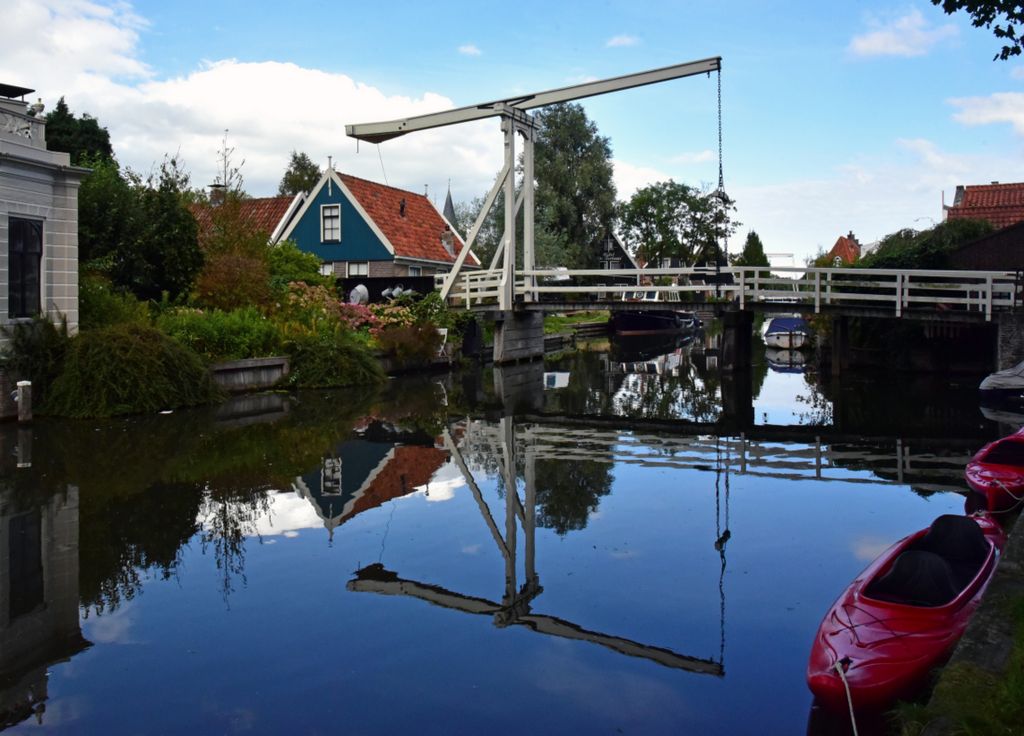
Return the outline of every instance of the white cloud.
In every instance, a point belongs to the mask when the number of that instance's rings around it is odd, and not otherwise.
[[[292,149],[305,152],[323,166],[332,154],[337,169],[381,182],[386,177],[390,184],[421,193],[427,184],[432,195],[442,196],[450,177],[455,198],[468,199],[486,192],[501,166],[502,143],[496,120],[426,131],[384,143],[380,150],[345,136],[346,123],[393,119],[451,108],[452,100],[426,90],[414,97],[389,94],[347,76],[275,61],[245,62],[229,59],[206,62],[184,76],[161,80],[139,59],[139,32],[147,25],[123,3],[108,7],[82,0],[10,0],[3,13],[5,43],[0,46],[0,80],[35,88],[50,110],[63,95],[74,114],[90,113],[109,129],[115,153],[121,163],[146,174],[168,154],[180,154],[197,187],[214,181],[217,155],[226,128],[242,170],[246,190],[256,196],[274,194]],[[265,89],[289,89],[287,102],[267,97]]]
[[[610,48],[636,46],[639,42],[639,38],[631,35],[618,35],[611,38],[605,43],[605,47]]]
[[[1024,66],[1015,66],[1010,70],[1010,74],[1011,78],[1016,79],[1024,79]]]
[[[1016,133],[1024,135],[1024,93],[1010,92],[993,94],[987,97],[957,98],[949,100],[950,104],[961,110],[954,115],[954,119],[967,125],[982,125],[998,123],[1008,123],[1012,125]]]
[[[653,167],[637,166],[621,160],[615,159],[613,163],[613,178],[616,188],[617,198],[624,201],[629,199],[637,190],[650,184],[667,180],[673,177],[669,174]]]
[[[474,44],[465,44],[458,47],[458,53],[469,56],[478,56],[482,55],[482,51]]]
[[[884,22],[876,19],[869,20],[872,30],[854,37],[849,44],[848,50],[857,56],[895,56],[912,57],[924,55],[934,46],[942,41],[956,36],[958,32],[955,25],[931,26],[919,10],[915,9],[904,15]]]
[[[0,79],[39,89],[52,89],[59,94],[98,84],[105,78],[136,79],[149,77],[152,71],[136,57],[140,31],[146,23],[122,4],[109,7],[80,0],[7,0],[3,12],[4,42],[0,54]]]

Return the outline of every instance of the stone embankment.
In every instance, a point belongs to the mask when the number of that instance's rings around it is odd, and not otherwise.
[[[1016,622],[1013,615],[1014,603],[1024,597],[1024,512],[1008,525],[1009,539],[992,580],[985,593],[950,661],[941,675],[928,705],[928,710],[937,713],[956,711],[954,700],[964,697],[952,681],[950,673],[966,667],[1001,680],[1007,675],[1010,657],[1014,644]],[[949,736],[954,733],[960,733],[955,725],[943,717],[929,723],[922,736]]]

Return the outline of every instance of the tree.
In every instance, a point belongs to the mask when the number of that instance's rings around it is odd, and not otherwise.
[[[614,223],[616,190],[612,178],[611,148],[608,138],[599,135],[595,124],[588,119],[580,104],[561,104],[542,109],[536,116],[535,163],[537,219],[538,230],[545,230],[551,237],[544,241],[550,244],[561,244],[566,250],[563,258],[551,253],[545,256],[556,261],[547,265],[598,267],[603,239]]]
[[[46,132],[47,146],[50,150],[70,153],[72,165],[80,165],[85,159],[112,158],[113,154],[109,133],[106,128],[101,127],[96,119],[86,114],[77,119],[67,106],[65,99],[61,97],[55,108],[46,118]]]
[[[992,232],[994,228],[987,220],[956,219],[945,221],[930,229],[919,232],[909,228],[898,231],[883,238],[877,249],[859,262],[857,267],[900,269],[950,269],[949,255],[959,247]]]
[[[679,259],[686,267],[707,261],[716,262],[721,256],[720,242],[734,232],[739,223],[731,222],[729,214],[734,208],[731,200],[715,191],[711,192],[669,180],[649,185],[637,191],[629,201],[620,207],[620,219],[622,232],[628,244],[638,256],[649,263],[668,258]]]
[[[176,158],[166,158],[157,172],[145,181],[131,170],[122,172],[114,159],[86,159],[94,173],[84,180],[79,193],[79,235],[80,263],[85,268],[106,272],[114,286],[131,292],[141,299],[159,299],[165,291],[172,299],[189,290],[202,263],[197,237],[197,226],[182,197],[189,180]]]
[[[294,196],[299,193],[309,193],[319,180],[322,172],[306,153],[297,153],[294,149],[291,153],[288,167],[279,185],[278,194]]]
[[[763,245],[759,237],[755,231],[750,231],[746,239],[743,250],[740,255],[734,259],[733,264],[739,266],[762,266],[766,267],[770,265],[767,257],[764,251]]]
[[[202,304],[210,307],[227,310],[268,301],[270,296],[270,273],[268,245],[268,233],[260,230],[242,215],[241,196],[229,194],[224,202],[211,210],[211,226],[204,230],[200,243],[204,259],[203,266],[195,282],[195,295]]]
[[[992,58],[1004,60],[1021,54],[1022,33],[1021,28],[1024,23],[1024,5],[1006,0],[993,0],[986,2],[975,0],[932,0],[933,5],[940,6],[947,15],[963,10],[969,13],[973,27],[991,28],[996,38],[1006,39],[1008,43]]]

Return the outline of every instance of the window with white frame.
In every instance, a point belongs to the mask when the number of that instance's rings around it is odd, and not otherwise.
[[[422,272],[422,268],[418,266],[409,266],[408,273],[409,277],[417,277],[421,276]]]
[[[348,277],[368,276],[368,262],[348,262]]]
[[[15,217],[10,217],[8,221],[9,246],[8,261],[8,290],[9,318],[32,317],[41,311],[41,262],[43,239],[43,225],[42,221]]]
[[[340,242],[341,237],[340,222],[340,205],[335,204],[321,206],[321,242]]]

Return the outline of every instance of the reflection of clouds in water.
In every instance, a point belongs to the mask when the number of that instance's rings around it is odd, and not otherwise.
[[[891,546],[893,540],[886,540],[875,537],[863,537],[853,540],[852,549],[855,556],[858,560],[871,561],[875,559],[883,552]]]
[[[298,529],[323,528],[323,522],[310,502],[292,492],[270,492],[267,497],[269,509],[255,521],[254,529],[249,530],[247,536],[270,537],[280,535],[289,538],[298,537]]]
[[[447,462],[438,469],[427,484],[416,488],[418,492],[423,493],[429,502],[441,502],[453,499],[455,494],[455,490],[466,485],[466,481],[458,467],[454,462]]]
[[[113,644],[139,643],[131,638],[131,629],[134,623],[132,616],[132,604],[127,603],[111,613],[95,614],[88,619],[82,621],[82,627],[86,638],[96,643]]]
[[[676,719],[682,719],[690,710],[678,691],[653,678],[632,672],[614,669],[606,663],[598,668],[591,667],[575,657],[575,648],[581,645],[565,641],[551,640],[552,646],[539,656],[539,665],[532,670],[545,673],[545,677],[537,679],[538,688],[606,718],[612,731],[620,724],[642,729],[652,714],[673,712]]]

